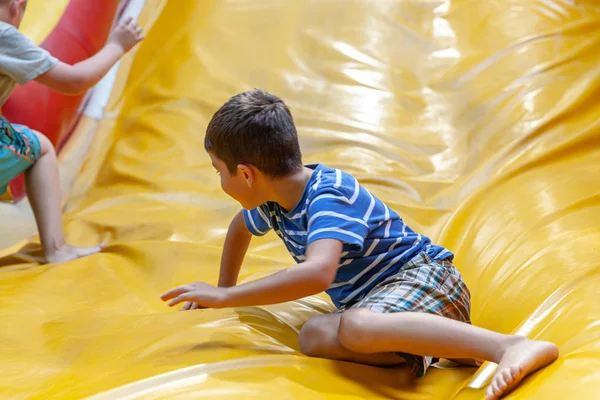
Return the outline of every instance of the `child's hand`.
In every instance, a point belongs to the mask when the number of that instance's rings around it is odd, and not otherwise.
[[[167,304],[171,307],[182,302],[188,302],[195,303],[199,306],[193,308],[184,306],[182,310],[186,309],[207,308],[223,308],[226,297],[226,288],[216,287],[203,282],[195,282],[195,283],[179,286],[161,295],[163,301],[172,300]]]
[[[185,303],[180,310],[180,311],[184,311],[200,309],[204,309],[206,307],[202,307],[198,305],[200,304],[193,302],[189,301]]]
[[[116,44],[122,48],[124,53],[128,52],[132,48],[144,38],[142,34],[142,29],[132,17],[130,17],[121,22],[118,26],[110,35],[108,42]]]

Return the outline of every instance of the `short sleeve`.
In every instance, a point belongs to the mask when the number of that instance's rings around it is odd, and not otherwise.
[[[257,208],[250,210],[244,210],[244,218],[247,229],[255,236],[262,236],[269,232],[272,228],[272,224],[269,217],[270,213],[266,205],[262,205]]]
[[[339,191],[332,190],[325,193],[320,194],[312,200],[307,213],[308,217],[307,245],[317,240],[324,239],[335,239],[352,246],[357,252],[363,249],[364,241],[369,232],[369,225],[363,218],[365,214],[364,205],[360,198],[353,202],[345,196]]]
[[[22,85],[51,70],[59,62],[45,50],[41,48],[11,25],[0,33],[0,72],[8,76],[19,84]]]

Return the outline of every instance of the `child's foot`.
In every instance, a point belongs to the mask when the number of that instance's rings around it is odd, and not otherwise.
[[[508,393],[512,390],[528,375],[550,364],[558,358],[558,347],[552,343],[541,341],[533,341],[526,338],[521,338],[513,345],[507,349],[500,361],[492,381],[487,390],[486,400],[495,400],[500,398]]]
[[[79,258],[87,256],[100,252],[105,246],[104,244],[101,244],[91,248],[85,248],[66,245],[55,251],[51,253],[46,254],[45,258],[48,263],[54,263],[65,262]]]

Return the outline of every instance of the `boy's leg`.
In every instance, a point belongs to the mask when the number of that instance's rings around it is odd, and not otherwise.
[[[299,344],[302,353],[308,356],[342,361],[346,361],[375,366],[393,366],[405,363],[403,358],[390,352],[378,354],[370,354],[353,352],[342,346],[338,338],[338,331],[342,314],[336,314],[320,315],[314,317],[307,321],[301,329],[299,335]]]
[[[49,262],[63,262],[99,252],[104,246],[100,245],[92,248],[80,248],[67,245],[65,241],[62,220],[60,185],[56,155],[53,145],[45,136],[38,132],[33,131],[40,142],[40,154],[36,162],[25,172],[26,190],[34,213],[46,259]]]
[[[342,314],[339,324],[338,338],[341,345],[355,353],[369,354],[391,352],[402,352],[446,358],[470,358],[487,360],[499,364],[488,390],[487,399],[497,399],[514,388],[524,377],[554,361],[558,356],[558,348],[550,342],[533,341],[521,336],[505,335],[440,316],[424,313],[402,312],[386,314],[377,313],[366,309],[353,309]]]

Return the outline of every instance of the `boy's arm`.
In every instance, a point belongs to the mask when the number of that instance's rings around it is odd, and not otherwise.
[[[218,287],[230,287],[236,285],[240,270],[247,250],[251,241],[252,235],[246,227],[242,210],[235,216],[229,226],[224,244],[221,259],[219,280]],[[197,303],[191,302],[187,302],[181,309],[181,311],[193,310],[201,308]]]
[[[185,301],[191,301],[197,303],[200,307],[213,308],[235,307],[272,304],[290,301],[316,294],[329,288],[334,279],[338,269],[342,250],[342,242],[334,239],[323,239],[311,243],[307,248],[305,262],[296,265],[267,277],[233,287],[219,288],[201,282],[180,286],[169,291],[161,296],[164,301],[171,300],[168,305],[172,306]]]
[[[243,211],[240,211],[233,219],[229,227],[226,237],[221,258],[220,271],[218,287],[231,287],[236,285],[240,270],[245,256],[252,238],[252,234],[247,230],[244,220]]]
[[[74,65],[71,65],[61,62],[49,71],[37,77],[36,80],[54,90],[67,95],[75,95],[82,94],[97,83],[112,67],[119,59],[140,41],[143,39],[142,30],[132,18],[129,18],[119,25],[111,34],[105,47],[93,56]]]
[[[315,241],[307,247],[306,260],[301,263],[267,277],[230,288],[227,291],[222,307],[232,307],[273,304],[295,300],[322,292],[328,289],[334,279],[338,269],[342,250],[342,242],[331,239]]]

